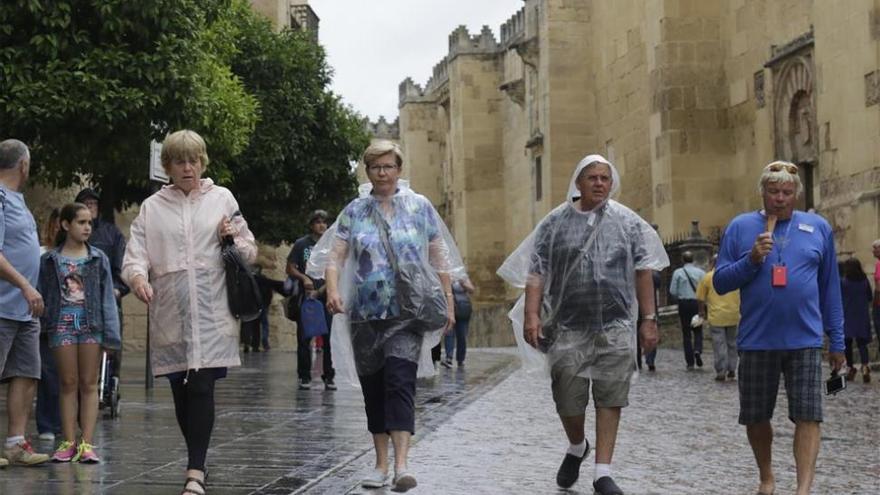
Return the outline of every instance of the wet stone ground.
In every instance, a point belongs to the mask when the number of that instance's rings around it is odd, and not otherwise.
[[[372,450],[372,442],[367,432],[361,390],[339,384],[337,392],[325,391],[317,370],[310,390],[298,390],[296,376],[296,353],[271,352],[243,354],[243,367],[231,369],[228,377],[218,382],[216,398],[217,414],[211,448],[208,455],[209,493],[213,495],[250,494],[291,494]],[[47,464],[32,468],[8,467],[0,470],[0,495],[39,494],[179,494],[182,488],[186,463],[186,450],[176,422],[170,390],[165,379],[156,379],[154,389],[146,390],[144,384],[144,354],[129,353],[124,358],[121,413],[118,419],[99,419],[95,441],[103,461],[100,465]],[[509,353],[476,351],[470,354],[467,369],[420,382],[417,394],[417,424],[424,425],[441,423],[464,404],[474,400],[487,388],[509,375],[516,363]],[[32,417],[27,432],[39,452],[50,452],[53,446],[37,439]],[[0,428],[6,429],[5,387],[1,387]]]
[[[680,351],[660,350],[657,373],[643,373],[631,389],[630,406],[624,409],[613,463],[614,477],[626,494],[754,494],[757,487],[757,469],[742,426],[737,425],[738,403],[736,381],[715,382],[709,355],[702,370],[687,372]],[[411,494],[592,494],[592,454],[581,468],[581,478],[570,491],[557,489],[554,476],[568,446],[552,402],[548,379],[518,371],[418,439],[410,455],[410,466],[420,484]],[[851,383],[843,393],[827,400],[814,494],[880,494],[880,384]],[[794,428],[787,418],[787,401],[781,392],[773,422],[777,437],[773,449],[773,464],[777,479],[777,495],[795,494],[795,469],[791,452]],[[391,494],[390,489],[368,490],[357,487],[357,477],[372,466],[373,455],[366,455],[305,491],[310,494]],[[594,411],[587,409],[587,439],[594,444]]]
[[[209,494],[387,494],[389,489],[363,490],[357,481],[373,464],[372,443],[366,431],[360,390],[342,387],[337,392],[325,392],[316,376],[312,391],[297,391],[294,353],[245,354],[244,367],[234,370],[217,388],[218,415],[209,458]],[[417,431],[409,463],[420,484],[412,494],[522,494],[567,493],[555,488],[555,473],[567,445],[553,407],[547,379],[518,371],[515,356],[507,350],[474,350],[469,355],[466,369],[444,369],[434,378],[420,381],[417,399]],[[644,373],[632,387],[629,407],[624,410],[614,462],[614,476],[627,494],[753,494],[758,475],[742,427],[737,424],[737,383],[713,381],[710,355],[703,371],[685,372],[680,352],[661,350],[656,374]],[[160,379],[153,390],[144,390],[143,354],[128,354],[123,368],[123,415],[116,420],[99,420],[96,443],[105,462],[96,466],[65,464],[0,469],[0,494],[180,494],[186,455],[177,427],[167,383]],[[814,494],[876,494],[880,485],[880,385],[851,383],[845,392],[827,400]],[[778,495],[794,494],[795,479],[791,448],[794,428],[785,417],[785,396],[780,394],[774,426],[778,435],[773,450]],[[567,494],[592,493],[592,456],[581,469],[582,478]],[[587,410],[589,441],[594,442],[593,410]],[[33,441],[41,452],[52,446]]]

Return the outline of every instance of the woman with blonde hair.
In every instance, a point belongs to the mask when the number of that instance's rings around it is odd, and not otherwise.
[[[416,486],[416,478],[407,465],[409,443],[415,427],[414,402],[417,375],[434,374],[429,351],[439,341],[440,333],[455,325],[451,281],[464,276],[464,267],[454,243],[437,211],[425,197],[412,191],[400,177],[403,161],[399,146],[388,141],[379,141],[367,148],[362,157],[370,183],[362,185],[360,196],[349,203],[314,248],[308,263],[307,274],[315,278],[326,278],[327,308],[335,315],[332,332],[334,359],[340,373],[361,386],[364,398],[368,430],[372,434],[376,456],[375,469],[361,481],[365,488],[378,488],[385,485],[389,473],[388,456],[389,439],[394,447],[393,491],[406,491]]]
[[[224,266],[221,256],[221,242],[224,237],[231,236],[239,252],[247,262],[254,263],[257,251],[254,238],[239,210],[238,203],[228,189],[215,185],[211,179],[203,179],[202,175],[209,163],[204,139],[192,130],[181,130],[168,135],[163,143],[161,161],[172,182],[145,200],[131,227],[131,234],[123,263],[122,276],[136,297],[148,305],[151,328],[150,337],[152,370],[156,376],[167,376],[171,386],[178,423],[187,445],[188,463],[183,494],[201,495],[205,493],[206,470],[205,461],[215,416],[214,403],[215,381],[226,376],[228,366],[239,366],[239,327],[229,308]]]

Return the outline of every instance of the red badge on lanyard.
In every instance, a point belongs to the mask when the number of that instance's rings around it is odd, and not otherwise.
[[[785,287],[787,284],[787,270],[785,265],[773,265],[771,273],[771,285],[774,287]]]
[[[773,250],[776,251],[777,259],[777,263],[773,264],[771,268],[771,286],[777,288],[783,288],[787,286],[787,268],[782,259],[782,252],[790,240],[791,225],[795,222],[794,213],[789,221],[784,237],[779,238],[774,235],[774,245]]]

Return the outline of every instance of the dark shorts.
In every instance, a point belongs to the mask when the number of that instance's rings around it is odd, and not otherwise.
[[[770,420],[773,415],[779,388],[779,376],[783,375],[788,404],[788,412],[790,421],[823,421],[822,408],[822,349],[811,348],[785,351],[740,351],[738,378],[740,406],[739,423],[745,425],[751,425]]]

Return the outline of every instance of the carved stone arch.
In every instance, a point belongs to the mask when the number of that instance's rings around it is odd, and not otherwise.
[[[776,151],[777,157],[796,163],[815,162],[818,156],[818,147],[814,83],[811,53],[800,56],[796,56],[782,62],[774,78],[774,97],[775,103],[774,122]]]
[[[771,47],[771,59],[764,65],[772,71],[773,90],[772,98],[775,159],[781,159],[793,162],[799,166],[799,174],[804,185],[804,193],[798,205],[799,209],[806,209],[816,206],[814,193],[819,164],[819,147],[816,98],[816,86],[814,60],[814,35],[811,27],[810,31],[784,45]]]

